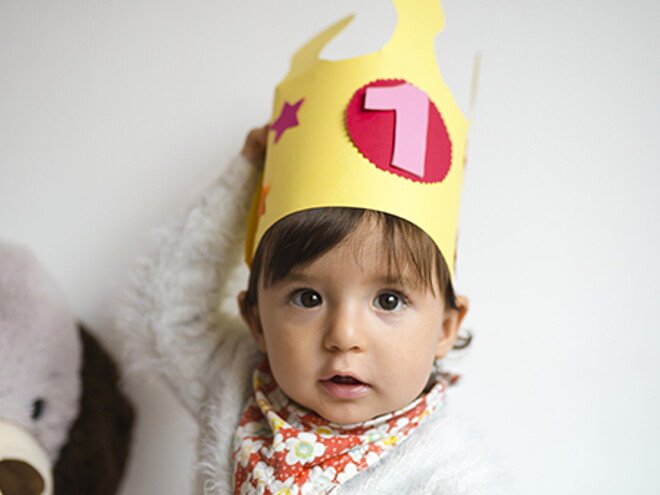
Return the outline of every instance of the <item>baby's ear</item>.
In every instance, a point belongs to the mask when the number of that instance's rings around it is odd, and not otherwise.
[[[443,321],[443,333],[438,343],[436,350],[436,358],[442,358],[452,349],[456,342],[461,324],[469,308],[469,302],[466,296],[456,296],[457,309],[449,308],[445,309]]]
[[[240,313],[251,334],[256,341],[260,350],[265,353],[266,351],[265,340],[260,320],[257,304],[251,304],[246,301],[246,291],[241,291],[238,296],[238,302]]]

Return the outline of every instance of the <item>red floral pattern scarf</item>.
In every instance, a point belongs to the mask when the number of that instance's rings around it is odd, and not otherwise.
[[[333,424],[288,399],[274,381],[266,359],[253,373],[253,395],[246,406],[234,437],[234,495],[256,494],[263,495],[320,495],[328,493],[377,461],[443,404],[448,375],[437,373],[435,383],[431,389],[405,408],[362,423],[346,426]],[[455,376],[448,381],[454,384]]]

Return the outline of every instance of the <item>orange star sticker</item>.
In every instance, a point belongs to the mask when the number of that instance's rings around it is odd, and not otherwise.
[[[270,190],[271,185],[263,185],[259,203],[259,216],[263,216],[265,213],[266,208],[265,201],[268,194]]]

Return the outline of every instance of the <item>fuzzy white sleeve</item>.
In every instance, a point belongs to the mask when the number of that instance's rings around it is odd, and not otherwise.
[[[347,482],[338,492],[342,495],[357,495],[366,494],[393,495],[402,493],[420,495],[518,495],[517,489],[496,454],[486,443],[482,435],[469,421],[446,410],[440,410],[417,430],[397,444],[395,448],[382,459]]]
[[[231,348],[249,341],[246,331],[234,315],[221,311],[221,302],[225,299],[228,281],[242,258],[246,222],[250,201],[257,182],[258,174],[252,165],[242,157],[236,157],[218,180],[201,196],[178,223],[161,231],[157,241],[157,250],[152,256],[140,262],[133,274],[130,286],[121,297],[116,314],[118,329],[125,344],[125,355],[129,373],[145,368],[154,370],[164,377],[182,403],[195,415],[199,412],[199,405],[207,392],[204,377],[211,360],[227,354],[221,351],[224,342]]]

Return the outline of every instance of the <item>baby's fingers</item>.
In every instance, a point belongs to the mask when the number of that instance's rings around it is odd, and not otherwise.
[[[241,154],[249,160],[259,171],[263,170],[269,125],[268,124],[262,127],[252,129],[247,136]]]

